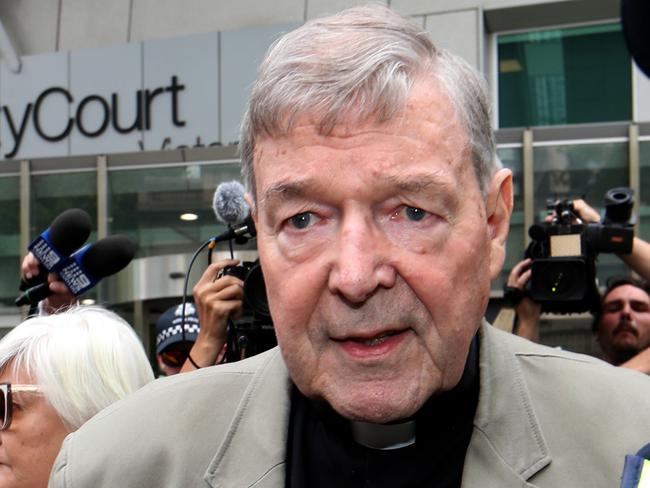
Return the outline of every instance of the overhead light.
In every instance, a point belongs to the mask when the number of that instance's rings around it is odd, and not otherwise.
[[[185,213],[181,215],[180,214],[180,219],[184,221],[194,221],[198,219],[198,215],[193,213]]]
[[[523,68],[518,59],[506,59],[500,61],[499,66],[499,73],[510,73],[519,72],[523,70]]]
[[[96,302],[96,300],[89,298],[85,298],[87,299],[83,299],[79,302],[83,305],[94,305]]]

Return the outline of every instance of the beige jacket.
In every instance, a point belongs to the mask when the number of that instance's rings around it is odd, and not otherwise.
[[[155,381],[133,395],[105,409],[66,440],[51,474],[50,488],[147,488],[233,487],[284,488],[285,454],[288,427],[290,382],[279,350],[275,349],[248,360]],[[536,487],[545,488],[618,487],[625,454],[632,454],[650,440],[650,379],[639,373],[612,367],[592,358],[540,346],[482,324],[480,335],[480,396],[471,440],[466,458],[462,488]]]

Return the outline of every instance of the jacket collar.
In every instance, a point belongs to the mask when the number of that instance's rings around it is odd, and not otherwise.
[[[479,401],[474,421],[474,432],[467,452],[463,477],[463,486],[519,486],[551,462],[550,452],[542,434],[519,363],[501,333],[485,322],[481,325],[479,361],[480,381]],[[275,488],[285,486],[286,449],[290,408],[290,380],[279,350],[277,347],[266,356],[265,363],[254,375],[235,415],[228,433],[209,466],[204,478],[212,488],[232,488],[236,487]]]
[[[265,358],[265,362],[254,375],[233,418],[231,425],[225,438],[203,477],[211,487],[218,488],[250,487],[261,488],[281,487],[285,485],[286,448],[290,408],[290,392],[291,386],[287,371],[278,348],[274,348]]]
[[[535,413],[522,371],[516,356],[508,345],[510,341],[485,321],[480,328],[480,354],[479,358],[480,384],[479,401],[474,421],[474,432],[467,452],[462,486],[520,486],[551,462],[551,455]]]

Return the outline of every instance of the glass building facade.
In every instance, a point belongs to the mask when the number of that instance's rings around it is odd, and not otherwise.
[[[631,59],[626,47],[620,23],[576,27],[558,28],[498,36],[499,94],[499,124],[501,128],[602,122],[630,120],[632,115]]]
[[[212,200],[215,189],[221,182],[240,179],[240,166],[238,162],[214,162],[170,165],[163,167],[109,169],[108,174],[108,228],[110,234],[124,234],[139,244],[137,257],[143,257],[185,252],[198,246],[211,237],[225,230],[225,225],[217,221],[212,208]],[[195,220],[181,220],[182,214],[191,214]]]
[[[0,176],[0,234],[2,238],[0,242],[0,276],[4,277],[0,281],[0,302],[2,309],[9,313],[15,309],[14,302],[17,292],[20,259],[22,258],[22,251],[20,243],[20,179],[18,175]]]

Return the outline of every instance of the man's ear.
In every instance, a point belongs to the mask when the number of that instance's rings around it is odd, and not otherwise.
[[[487,219],[490,236],[490,274],[492,279],[496,278],[501,270],[505,261],[506,243],[513,206],[512,179],[512,174],[510,170],[506,169],[500,169],[493,177],[487,199]]]
[[[249,207],[251,216],[253,220],[256,227],[257,228],[258,228],[258,224],[257,209],[255,205],[255,203],[251,194],[247,192],[244,193],[244,198],[246,202]]]

